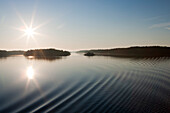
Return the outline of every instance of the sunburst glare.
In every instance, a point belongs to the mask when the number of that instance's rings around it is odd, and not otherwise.
[[[21,38],[26,37],[27,38],[27,42],[25,43],[29,43],[28,42],[31,37],[35,42],[38,46],[38,44],[36,43],[35,36],[35,35],[46,36],[40,33],[39,33],[35,31],[49,22],[49,21],[43,23],[39,25],[33,27],[33,24],[35,15],[35,11],[34,11],[31,19],[30,24],[27,24],[20,14],[18,14],[20,13],[16,11],[17,14],[19,18],[24,26],[25,27],[15,28],[14,26],[14,29],[24,32],[25,33],[21,36],[19,37]]]
[[[28,38],[32,37],[33,38],[35,33],[34,29],[30,27],[31,28],[27,28],[24,30],[25,34],[25,36],[26,34]]]

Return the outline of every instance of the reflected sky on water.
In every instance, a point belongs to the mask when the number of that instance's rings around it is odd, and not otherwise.
[[[25,57],[21,56],[16,56],[0,59],[0,112],[64,112],[69,112],[73,113],[78,112],[125,112],[167,112],[168,110],[170,96],[168,95],[170,91],[169,89],[170,85],[170,62],[169,58],[145,58],[141,59],[106,57],[98,56],[90,57],[86,57],[82,55],[78,54],[72,54],[71,56],[62,58],[55,60],[33,59],[34,58],[29,59]]]

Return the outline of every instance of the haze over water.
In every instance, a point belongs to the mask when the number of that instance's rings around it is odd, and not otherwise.
[[[126,112],[147,113],[145,112],[154,113],[168,113],[170,104],[170,94],[169,96],[170,88],[170,59],[166,58],[145,58],[141,59],[106,57],[99,56],[91,57],[86,57],[79,54],[72,54],[71,56],[58,59],[49,60],[35,59],[28,59],[22,56],[10,57],[0,59],[0,112],[4,113],[9,112],[51,112],[64,113],[69,112],[69,113],[106,112]]]

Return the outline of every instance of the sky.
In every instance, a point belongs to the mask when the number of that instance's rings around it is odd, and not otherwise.
[[[151,46],[153,45],[170,46],[170,0],[0,0],[0,49],[5,49],[9,50],[18,49],[43,48],[55,47],[55,48],[67,50],[93,49],[98,48],[115,48],[119,47],[140,46]],[[33,31],[35,32],[32,36],[28,36],[28,33],[24,36],[26,28],[25,26],[29,26],[32,22],[32,28],[38,28]]]

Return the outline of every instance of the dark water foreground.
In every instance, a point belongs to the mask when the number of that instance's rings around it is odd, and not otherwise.
[[[19,112],[23,113],[28,112],[41,112],[74,113],[85,113],[98,112],[105,113],[109,112],[122,113],[168,113],[170,110],[170,59],[166,58],[146,58],[140,59],[120,58],[96,56],[94,57],[87,57],[74,54],[71,56],[53,60],[46,60],[28,59],[22,56],[16,57],[11,57],[0,59],[0,113],[4,113]],[[30,67],[33,70],[29,73]],[[32,74],[31,78],[28,76]]]

